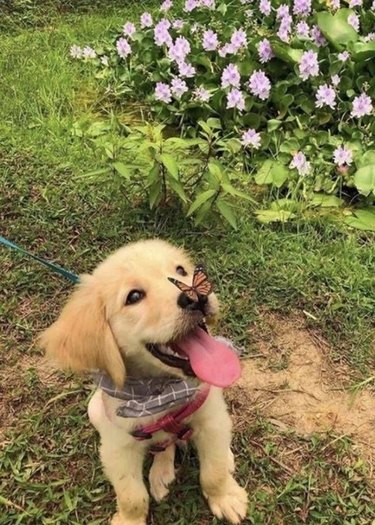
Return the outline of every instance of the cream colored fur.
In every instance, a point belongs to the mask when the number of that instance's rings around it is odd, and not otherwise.
[[[81,371],[88,371],[99,368],[107,371],[118,385],[122,385],[127,373],[137,377],[166,374],[183,375],[177,369],[166,366],[148,352],[145,346],[147,342],[166,343],[172,339],[185,334],[197,324],[200,314],[183,311],[176,303],[180,291],[167,280],[169,276],[184,280],[176,271],[177,266],[183,266],[188,274],[184,281],[190,284],[194,266],[185,252],[159,239],[131,244],[119,250],[106,259],[91,275],[84,276],[56,322],[41,335],[41,343],[48,355],[63,367]],[[116,416],[116,409],[121,402],[98,389],[90,401],[88,410],[90,421],[100,434],[101,440],[100,454],[104,470],[116,491],[118,510],[112,520],[112,525],[145,525],[148,513],[149,497],[142,476],[143,460],[150,444],[168,437],[164,432],[157,433],[152,440],[138,442],[128,433],[137,426],[148,423],[158,418],[126,419]],[[231,421],[220,389],[212,387],[209,395],[202,407],[187,420],[194,430],[193,441],[199,454],[201,487],[212,511],[219,518],[224,518],[236,525],[245,517],[247,506],[247,494],[233,478],[234,460],[230,449],[231,437]],[[174,444],[165,451],[156,455],[149,476],[151,494],[158,502],[168,494],[168,486],[174,479]],[[145,291],[145,298],[137,304],[125,305],[126,296],[133,288]],[[218,301],[212,293],[209,297],[207,321],[218,313]]]

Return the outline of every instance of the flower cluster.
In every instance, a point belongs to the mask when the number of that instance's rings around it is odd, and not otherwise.
[[[159,13],[143,12],[137,22],[125,21],[115,40],[110,41],[104,51],[86,46],[73,45],[70,49],[71,58],[97,64],[112,80],[118,78],[121,93],[126,92],[147,102],[154,113],[176,124],[183,121],[194,125],[200,120],[214,117],[221,120],[223,136],[232,136],[260,163],[269,158],[278,158],[280,143],[283,147],[282,162],[292,177],[304,177],[304,184],[323,171],[328,173],[324,188],[331,189],[328,163],[336,176],[339,170],[355,171],[357,152],[349,147],[354,140],[372,146],[374,127],[370,122],[374,112],[374,89],[372,79],[372,47],[367,45],[375,41],[375,31],[366,18],[366,13],[375,8],[375,0],[370,8],[361,0],[331,0],[314,5],[314,9],[336,15],[343,25],[326,23],[314,12],[312,0],[291,0],[277,5],[268,0],[184,0],[183,14],[175,18],[173,12],[175,7],[172,0],[162,0]],[[318,170],[317,165],[324,162],[324,169]]]

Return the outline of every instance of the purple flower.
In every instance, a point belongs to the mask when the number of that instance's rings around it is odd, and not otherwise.
[[[303,38],[308,38],[309,36],[310,28],[308,24],[304,21],[301,21],[297,23],[296,28],[296,32],[298,37]]]
[[[280,26],[278,31],[277,34],[280,39],[284,42],[289,42],[291,29],[292,19],[293,18],[289,15],[285,15],[281,20]]]
[[[363,0],[350,0],[349,5],[350,8],[353,8],[359,6],[359,7],[362,6],[363,2]]]
[[[265,100],[269,97],[271,86],[271,84],[268,78],[263,71],[254,71],[250,77],[249,82],[249,89],[252,94],[259,97],[261,100]]]
[[[200,6],[212,9],[215,7],[215,0],[200,0],[199,3]]]
[[[76,45],[72,45],[70,48],[70,56],[73,58],[78,59],[82,58],[83,52],[82,48]]]
[[[325,46],[327,43],[327,42],[317,25],[314,25],[311,30],[311,36],[313,39],[315,44],[319,47]]]
[[[371,10],[375,11],[375,0],[373,0],[371,7]]]
[[[372,102],[370,97],[363,92],[361,95],[354,98],[352,106],[351,116],[354,117],[360,118],[366,115],[371,115],[373,108]]]
[[[338,59],[342,61],[342,62],[346,62],[350,57],[350,55],[348,51],[345,51],[338,54]]]
[[[209,92],[204,88],[201,86],[202,87],[197,87],[194,91],[194,96],[195,100],[202,102],[208,102],[211,96]]]
[[[134,24],[130,22],[127,22],[123,27],[123,34],[126,36],[130,37],[136,32],[136,28]]]
[[[169,58],[178,62],[184,62],[187,55],[191,49],[189,41],[184,37],[178,37],[175,42],[175,44],[170,46],[168,53]]]
[[[299,65],[299,75],[303,80],[307,80],[310,77],[314,77],[319,75],[318,54],[311,50],[303,53]]]
[[[171,0],[163,0],[165,1],[161,4],[160,9],[161,11],[166,12],[173,6],[173,4]]]
[[[233,64],[229,64],[224,70],[221,77],[221,87],[224,88],[231,86],[232,87],[239,88],[240,86],[240,74],[237,66]]]
[[[368,33],[364,39],[364,42],[370,42],[375,41],[375,32],[371,32],[369,33]]]
[[[335,74],[336,75],[332,75],[331,78],[332,85],[336,87],[338,86],[340,82],[340,78],[339,75]]]
[[[125,38],[120,38],[116,43],[117,52],[120,57],[124,59],[130,54],[131,54],[131,48],[128,42]]]
[[[219,45],[218,38],[217,34],[213,31],[212,30],[208,30],[204,32],[203,37],[203,46],[204,50],[209,51],[215,51]]]
[[[266,16],[270,15],[271,11],[271,4],[270,0],[260,0],[259,7],[259,9],[262,14]]]
[[[168,84],[160,82],[159,81],[156,85],[155,92],[155,99],[166,103],[170,103],[172,100],[171,90]]]
[[[310,162],[307,161],[305,156],[303,152],[296,152],[298,153],[294,154],[293,158],[289,166],[291,169],[295,168],[300,176],[304,176],[308,174],[310,171],[311,167]]]
[[[350,14],[347,19],[348,24],[350,24],[354,29],[354,30],[358,32],[359,30],[360,24],[359,17],[355,14]]]
[[[219,56],[224,57],[228,54],[237,54],[238,50],[238,48],[237,48],[230,43],[226,43],[219,51],[218,50]]]
[[[179,73],[180,76],[184,78],[191,78],[195,76],[196,72],[195,68],[190,64],[183,61],[178,63]]]
[[[243,132],[241,138],[241,142],[244,147],[252,146],[255,149],[259,149],[261,144],[261,138],[260,134],[255,131],[256,130],[250,128],[246,131]]]
[[[288,16],[290,14],[289,11],[289,6],[286,4],[282,4],[277,8],[276,13],[276,18],[277,20],[281,20],[284,16]]]
[[[195,0],[186,0],[184,7],[184,11],[186,12],[190,12],[194,10],[198,5],[197,1]]]
[[[233,32],[231,37],[231,41],[230,42],[234,49],[239,49],[242,47],[246,47],[247,45],[247,39],[245,31],[242,29],[238,29]]]
[[[183,28],[184,26],[184,21],[180,19],[177,19],[173,21],[172,26],[175,30],[179,30]]]
[[[155,43],[157,46],[161,46],[165,44],[169,46],[172,45],[172,38],[168,31],[168,30],[170,26],[170,22],[165,19],[163,19],[155,26],[154,31],[154,39]]]
[[[263,40],[259,42],[257,46],[257,50],[259,55],[259,59],[262,64],[267,62],[273,58],[274,56],[271,45],[268,39],[263,39]]]
[[[340,0],[331,0],[331,6],[333,10],[337,10],[340,9],[341,5],[340,7]]]
[[[245,102],[244,97],[241,91],[235,88],[234,88],[228,93],[227,98],[227,109],[233,108],[237,108],[239,111],[243,111],[245,108]]]
[[[141,24],[141,28],[145,28],[152,27],[153,23],[153,20],[151,14],[147,12],[144,12],[141,16],[140,20]]]
[[[82,55],[83,57],[88,59],[92,59],[96,58],[97,55],[95,50],[92,48],[88,46],[85,46],[82,51]]]
[[[330,86],[326,84],[322,84],[318,89],[316,96],[316,101],[315,103],[316,107],[321,108],[326,105],[333,109],[335,108],[336,104],[336,94],[334,89]]]
[[[293,3],[293,14],[298,15],[304,17],[306,17],[310,14],[311,10],[311,0],[294,0]]]
[[[185,81],[180,79],[181,78],[173,78],[171,82],[171,91],[175,98],[180,99],[183,94],[188,91],[188,87]]]
[[[334,163],[339,166],[348,165],[349,167],[352,163],[353,159],[353,154],[351,149],[347,148],[344,146],[339,146],[334,150],[333,157]]]

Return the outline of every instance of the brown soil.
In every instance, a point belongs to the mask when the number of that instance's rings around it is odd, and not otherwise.
[[[349,374],[344,364],[336,368],[329,362],[330,348],[320,337],[308,331],[299,319],[282,319],[273,317],[268,319],[269,336],[257,342],[257,352],[255,357],[244,360],[242,377],[236,388],[247,400],[240,400],[242,407],[247,404],[249,412],[257,410],[282,430],[290,429],[302,434],[334,432],[338,436],[347,436],[353,439],[354,445],[362,451],[370,461],[375,455],[375,397],[367,388],[356,391],[343,387]]]

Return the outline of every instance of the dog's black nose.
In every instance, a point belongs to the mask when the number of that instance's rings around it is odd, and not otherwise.
[[[178,298],[177,303],[179,307],[190,311],[194,311],[199,310],[203,312],[205,306],[207,302],[207,296],[199,296],[199,297],[198,301],[194,301],[187,296],[186,294],[182,293],[178,296]]]

